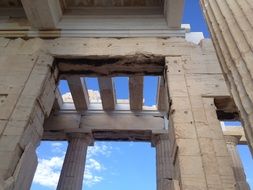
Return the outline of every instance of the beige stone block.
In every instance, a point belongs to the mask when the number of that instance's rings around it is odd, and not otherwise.
[[[219,175],[217,174],[211,174],[207,173],[206,176],[207,183],[208,189],[213,190],[224,190],[223,187],[222,182]]]
[[[16,149],[12,151],[0,151],[0,156],[1,160],[0,165],[0,178],[1,176],[5,179],[9,178],[13,173],[19,160],[22,153],[22,150],[18,147],[16,147]]]
[[[30,39],[26,41],[22,45],[22,47],[18,53],[21,54],[34,54],[39,51],[43,49],[44,47],[44,42],[45,44],[44,40],[43,40],[39,38],[34,38]]]
[[[212,131],[213,135],[213,139],[222,140],[224,139],[222,128],[221,129],[220,122],[218,121],[214,123],[209,123],[210,130]]]
[[[37,133],[38,133],[39,136],[42,136],[43,134],[44,128],[43,130],[44,119],[45,117],[43,112],[41,108],[39,107],[41,106],[36,105],[32,116],[31,115],[30,125],[35,128]]]
[[[174,123],[193,123],[193,118],[191,110],[186,110],[176,109],[178,110],[173,110],[170,116]]]
[[[222,74],[186,74],[187,85],[188,89],[190,95],[194,95],[213,96],[224,96],[228,95],[229,97],[229,93],[223,78]]]
[[[212,142],[214,141],[210,138],[199,138],[198,141],[199,139],[199,143],[202,155],[203,154],[212,154],[210,153],[214,154],[215,153],[214,150],[215,152]]]
[[[216,128],[218,126],[211,125],[207,123],[197,122],[199,123],[195,123],[197,133],[198,137],[202,138],[206,138],[219,139],[217,140],[222,139],[220,140],[224,139],[222,131],[221,132],[220,134],[220,130]]]
[[[196,131],[195,127],[193,123],[178,123],[180,124],[175,123],[174,125],[174,129],[176,138],[196,138]]]
[[[187,156],[198,156],[200,155],[200,151],[199,146],[197,139],[177,139],[177,143],[179,150],[178,148],[179,152],[179,157],[180,155]]]
[[[173,74],[177,74],[181,75],[179,74],[183,75],[184,73],[183,63],[181,59],[181,55],[180,57],[165,57],[166,67],[167,65],[167,71],[168,75]]]
[[[214,54],[209,55],[203,54],[199,55],[193,55],[191,56],[191,60],[186,60],[184,67],[185,73],[192,74],[201,74],[199,73],[206,74],[215,74],[222,73],[219,63],[216,56],[215,52],[212,53]],[[210,52],[207,53],[210,54]]]
[[[0,61],[1,71],[5,71],[6,72],[5,74],[9,75],[17,73],[23,74],[22,77],[26,77],[27,78],[37,60],[38,55],[6,55],[0,57]]]
[[[203,168],[201,156],[179,156],[179,161],[180,171],[181,175],[196,177],[204,177],[204,173]]]
[[[185,75],[176,75],[172,74],[174,75],[167,75],[168,86],[169,88],[170,93],[170,97],[179,96],[188,96],[188,90],[187,92],[186,82],[184,76]]]
[[[46,73],[50,73],[51,72],[50,70],[52,66],[54,61],[54,57],[48,54],[42,53],[40,53],[37,61],[35,67],[34,66],[33,72],[37,74],[42,74],[42,75]]]
[[[53,84],[52,86],[49,82],[45,84],[45,87],[41,95],[38,99],[40,101],[40,105],[42,106],[44,111],[47,116],[49,116],[50,113],[56,97],[55,96],[55,91],[56,87],[54,83],[54,87]]]
[[[199,176],[185,175],[181,175],[181,189],[194,190],[207,190],[206,183],[205,178],[204,180],[204,176]]]
[[[14,40],[10,40],[7,46],[5,47],[7,48],[4,48],[0,55],[14,55],[19,54],[17,53],[21,50],[22,46],[25,42],[26,41],[20,38],[18,38]]]
[[[202,99],[202,96],[198,95],[192,96],[194,95],[190,95],[189,98],[190,98],[191,106],[192,108],[197,109],[204,109],[204,104],[203,106],[204,103]]]
[[[11,117],[12,120],[22,120],[24,121],[29,120],[30,117],[34,110],[34,109],[36,102],[36,97],[32,96],[27,96],[21,95],[21,97],[19,99]]]
[[[0,137],[3,132],[5,128],[7,121],[8,120],[0,120]]]
[[[217,139],[213,140],[213,144],[216,156],[228,156],[228,152],[227,147],[225,140],[215,140]]]
[[[39,144],[42,137],[42,136],[39,135],[37,131],[38,129],[34,128],[36,127],[34,126],[29,125],[26,129],[21,138],[19,142],[20,146],[23,148],[24,148],[30,143],[32,143],[34,147],[37,147]]]
[[[5,136],[10,136],[15,135],[13,136],[18,136],[22,135],[24,131],[28,124],[28,121],[24,120],[26,121],[17,120],[19,121],[15,120],[10,120],[7,124],[3,134]]]
[[[17,86],[6,84],[8,83],[0,83],[0,94],[4,95],[8,94],[9,95],[18,95],[16,96],[20,95],[22,90],[23,90],[24,84],[16,85]]]
[[[16,168],[13,176],[15,180],[14,190],[25,189],[29,189],[32,182],[33,177],[38,163],[36,154],[35,149],[35,148],[30,142],[26,147],[18,164]]]
[[[188,97],[189,96],[185,96],[181,97],[176,96],[171,99],[172,103],[172,107],[170,108],[175,109],[187,109],[187,110],[191,109],[190,101]]]
[[[223,186],[223,189],[230,190],[236,190],[236,183],[233,175],[232,173],[229,175],[220,175]]]
[[[196,122],[204,122],[202,123],[207,122],[207,120],[205,110],[200,108],[201,109],[197,108],[193,108],[192,111],[195,123]]]
[[[223,176],[228,176],[233,175],[232,165],[232,161],[230,156],[217,156],[216,159],[217,157],[217,162],[219,169],[219,174]]]
[[[19,140],[20,142],[20,138],[21,136],[19,135],[2,135],[0,138],[0,152],[4,151],[9,152],[13,151],[17,148],[18,144]]]
[[[32,73],[29,78],[28,82],[26,84],[24,89],[22,93],[22,95],[29,96],[33,96],[37,97],[41,94],[45,83],[49,76],[48,72],[42,75],[41,73],[40,75],[38,74]]]
[[[215,175],[219,174],[219,167],[218,169],[219,165],[217,163],[216,157],[215,153],[211,152],[212,153],[206,153],[202,155],[203,166],[206,174],[211,175]]]
[[[1,107],[0,108],[1,112],[0,110],[0,118],[1,120],[5,120],[9,118],[13,111],[16,105],[16,103],[18,99],[18,94],[14,95],[15,94],[3,94],[1,95],[0,96],[1,101],[0,103]]]

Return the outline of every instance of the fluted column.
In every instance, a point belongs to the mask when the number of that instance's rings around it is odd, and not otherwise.
[[[209,28],[216,51],[226,80],[231,93],[240,112],[243,122],[248,142],[253,154],[253,146],[253,63],[253,42],[252,38],[253,34],[253,0],[200,0]]]
[[[65,157],[60,177],[57,188],[57,190],[80,190],[82,189],[82,185],[84,172],[85,164],[87,149],[90,144],[92,139],[90,134],[69,134],[69,143]]]
[[[240,190],[250,190],[249,186],[246,180],[246,178],[243,167],[240,157],[237,150],[236,145],[237,145],[239,141],[238,137],[232,136],[225,136],[225,139],[227,144],[228,150],[231,156],[233,165],[233,170],[237,185],[237,189]]]
[[[163,134],[165,135],[159,135],[155,137],[154,136],[153,142],[156,148],[156,163],[157,183],[157,190],[170,190],[172,181],[172,167],[169,150],[170,150],[170,147],[169,138],[167,134]]]

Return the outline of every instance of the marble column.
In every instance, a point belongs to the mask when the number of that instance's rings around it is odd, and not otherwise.
[[[212,38],[223,72],[230,91],[239,110],[243,123],[251,151],[253,154],[253,63],[253,42],[252,38],[253,34],[253,0],[200,0],[202,7]]]
[[[159,135],[154,137],[153,139],[153,143],[156,148],[156,164],[157,184],[157,190],[169,190],[171,189],[172,177],[172,167],[169,150],[170,150],[170,147],[169,136],[166,134],[162,135]]]
[[[83,134],[78,133],[74,134],[69,134],[69,143],[65,157],[60,177],[57,188],[57,190],[80,190],[82,189],[82,185],[85,166],[85,163],[87,151],[88,146],[91,144],[92,138],[90,134]]]
[[[225,136],[225,139],[227,144],[228,150],[231,156],[232,160],[234,176],[235,176],[237,187],[238,190],[250,190],[249,186],[246,180],[246,178],[241,160],[238,152],[236,147],[239,141],[239,138],[235,136]]]

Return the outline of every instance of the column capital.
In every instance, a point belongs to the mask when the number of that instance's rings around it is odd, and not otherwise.
[[[241,137],[242,136],[235,136],[229,135],[225,135],[224,137],[227,144],[231,144],[235,146],[238,144]]]
[[[93,136],[92,133],[83,133],[77,132],[73,132],[71,133],[67,133],[68,140],[70,141],[74,139],[83,139],[88,145],[89,146],[93,146],[94,142]]]
[[[169,140],[169,134],[166,133],[166,134],[153,135],[151,140],[151,144],[154,148],[161,140]]]

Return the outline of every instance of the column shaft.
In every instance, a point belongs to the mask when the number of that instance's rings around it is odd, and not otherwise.
[[[253,43],[252,39],[253,33],[253,4],[251,0],[200,0],[211,34],[215,47],[225,78],[236,104],[240,111],[241,117],[242,118],[248,142],[252,152],[253,144],[253,63]]]
[[[238,190],[250,190],[248,183],[247,183],[245,174],[241,160],[238,152],[236,146],[238,143],[238,138],[233,136],[225,136],[225,137],[227,144],[228,150],[231,156],[233,165],[233,170],[235,178],[237,184]]]
[[[157,185],[157,190],[169,190],[171,186],[172,178],[172,168],[170,154],[170,146],[169,139],[168,135],[159,135],[156,139],[155,146],[156,144],[156,157]]]
[[[70,136],[68,148],[65,157],[60,177],[57,188],[57,190],[81,190],[82,188],[83,177],[84,173],[87,148],[89,146],[91,138],[90,135],[85,134],[87,135]]]

